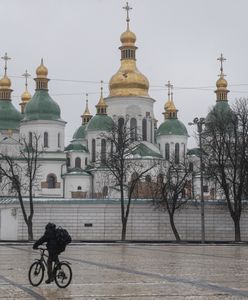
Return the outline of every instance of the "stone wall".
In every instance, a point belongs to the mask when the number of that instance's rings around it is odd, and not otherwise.
[[[121,233],[120,204],[113,201],[109,202],[101,200],[76,200],[58,201],[54,200],[51,202],[48,201],[35,203],[35,213],[33,223],[34,237],[36,239],[43,234],[46,223],[53,222],[63,227],[67,228],[74,240],[84,240],[88,241],[101,240],[120,240]],[[127,230],[127,240],[174,240],[174,236],[171,230],[167,213],[159,211],[154,209],[150,202],[141,201],[137,201],[132,205]],[[221,204],[209,202],[205,204],[205,216],[206,240],[213,241],[234,241],[234,229],[232,220],[225,206]],[[201,234],[200,203],[196,204],[187,204],[187,206],[176,213],[175,218],[176,225],[182,240],[201,240]],[[27,239],[27,229],[25,224],[18,204],[0,204],[0,210],[17,208],[17,213],[11,218],[17,218],[17,231],[16,236],[18,240],[23,240]],[[243,241],[248,240],[248,214],[244,210],[241,223],[242,237]],[[5,232],[6,224],[1,224],[1,232]]]

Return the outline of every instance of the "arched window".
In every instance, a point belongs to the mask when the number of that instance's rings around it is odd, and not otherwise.
[[[47,187],[50,188],[55,188],[56,186],[56,176],[53,174],[49,174],[47,177]]]
[[[92,139],[92,162],[95,162],[96,158],[96,146],[95,139]]]
[[[136,141],[137,139],[137,120],[135,118],[131,118],[130,123],[131,139],[132,141]]]
[[[61,137],[59,132],[58,134],[58,148],[62,147],[61,146]]]
[[[32,141],[32,132],[29,132],[29,139],[28,143],[29,147],[32,147],[33,142]]]
[[[101,141],[101,162],[102,164],[106,164],[106,141],[107,140],[103,139]]]
[[[79,186],[78,185],[77,190],[82,190],[82,188],[83,187]]]
[[[124,118],[119,118],[118,121],[118,143],[121,144],[123,136],[124,120]]]
[[[44,147],[48,147],[48,132],[44,132]]]
[[[167,143],[165,145],[165,159],[168,160],[170,159],[170,145],[171,144]]]
[[[178,164],[179,162],[179,143],[176,143],[175,146],[175,163]]]
[[[106,186],[104,186],[102,192],[104,199],[108,194],[108,187]]]
[[[193,162],[190,162],[189,165],[189,170],[191,173],[194,169],[194,167]]]
[[[112,140],[111,142],[110,149],[110,155],[112,158],[113,154],[113,149],[114,145]]]
[[[88,164],[88,161],[86,156],[85,161],[85,166],[89,165]]]
[[[142,135],[143,141],[147,141],[147,120],[144,118],[142,121]]]
[[[81,159],[78,157],[76,157],[75,162],[75,168],[81,168]]]
[[[70,167],[70,157],[67,157],[67,162],[66,160],[67,167]]]

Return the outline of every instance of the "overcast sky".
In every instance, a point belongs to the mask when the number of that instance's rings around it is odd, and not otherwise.
[[[164,86],[169,79],[174,85],[174,102],[179,111],[177,116],[187,127],[190,134],[194,132],[187,125],[195,116],[204,117],[216,100],[214,92],[220,66],[217,58],[222,52],[226,60],[224,68],[230,91],[229,96],[230,104],[237,98],[248,96],[248,37],[247,22],[248,0],[131,0],[128,5],[132,6],[130,27],[137,37],[137,65],[140,71],[148,77],[150,84],[150,96],[156,100],[153,111],[160,124],[163,120],[163,107],[167,97],[167,92]],[[34,79],[36,69],[42,56],[49,71],[49,93],[60,106],[62,118],[68,122],[66,128],[66,144],[70,141],[75,130],[81,123],[80,117],[85,107],[85,92],[89,93],[90,112],[95,115],[95,106],[99,98],[100,79],[104,81],[104,96],[108,96],[108,81],[120,66],[120,35],[126,28],[126,13],[122,8],[127,2],[120,0],[0,0],[1,13],[0,22],[0,54],[7,53],[12,58],[8,65],[8,73],[12,80],[13,96],[13,103],[19,109],[20,96],[24,89],[24,79],[19,77],[27,69]],[[34,81],[29,79],[29,91],[34,94]],[[189,140],[189,147],[194,146],[194,139],[192,136]],[[5,62],[1,61],[1,75]]]

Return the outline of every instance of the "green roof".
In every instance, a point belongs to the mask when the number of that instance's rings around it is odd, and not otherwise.
[[[158,136],[165,135],[179,135],[188,136],[188,134],[187,130],[185,126],[182,122],[177,119],[166,119],[159,127],[156,132],[157,137]]]
[[[60,108],[58,104],[51,98],[47,90],[37,90],[30,101],[27,104],[25,108],[24,115],[24,120],[60,120]]]
[[[78,143],[75,144],[73,143],[69,144],[64,150],[65,152],[68,151],[84,152],[88,152],[87,148],[84,146]]]
[[[200,155],[200,148],[191,148],[193,149],[189,149],[188,148],[187,155],[195,155],[199,157]]]
[[[141,143],[137,145],[132,152],[134,156],[135,155],[138,155],[142,157],[149,157],[162,158],[162,155],[159,153],[153,150],[149,147],[143,143]],[[151,145],[154,147],[156,146]]]
[[[22,120],[23,116],[19,111],[15,108],[10,100],[0,100],[0,130],[17,129],[18,129],[20,125],[20,121]]]
[[[112,127],[113,123],[113,122],[112,118],[107,115],[96,114],[91,120],[90,120],[86,128],[87,131],[110,131]]]
[[[86,127],[86,124],[84,124],[80,126],[75,132],[73,136],[73,139],[85,139],[86,135],[86,129],[85,131]]]
[[[211,121],[212,118],[214,118],[214,119],[220,115],[225,119],[227,120],[229,118],[225,118],[224,114],[232,112],[231,111],[231,109],[229,105],[228,101],[217,101],[213,108],[212,109],[208,114],[206,118],[206,123]]]

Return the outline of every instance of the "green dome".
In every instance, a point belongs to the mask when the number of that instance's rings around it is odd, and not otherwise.
[[[23,117],[21,113],[14,107],[11,101],[7,100],[0,100],[0,130],[17,129],[18,129],[20,125],[20,121],[21,121]]]
[[[86,126],[86,124],[84,124],[80,126],[75,132],[73,136],[74,141],[76,138],[76,140],[79,139],[85,139],[86,135],[86,130],[85,132]]]
[[[77,144],[72,143],[68,145],[64,150],[65,152],[69,151],[82,152],[88,152],[87,148],[86,147],[82,145],[77,143]]]
[[[179,135],[188,136],[188,134],[187,130],[185,126],[182,122],[177,119],[166,119],[159,127],[156,132],[157,137],[158,136],[165,135]]]
[[[217,101],[214,107],[213,108],[208,114],[205,122],[211,122],[211,119],[216,118],[216,114],[221,116],[225,118],[224,114],[229,114],[231,111],[231,109],[229,105],[228,101]]]
[[[24,120],[60,120],[60,110],[59,106],[50,96],[47,90],[37,90],[30,101],[27,104],[25,108],[24,115]]]
[[[112,118],[106,115],[101,114],[97,114],[90,120],[86,128],[87,131],[110,131],[112,127],[113,123],[113,122]]]

